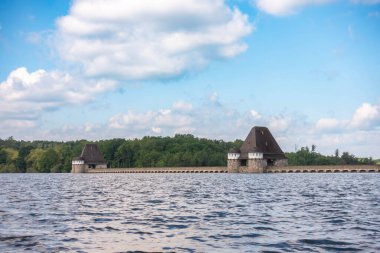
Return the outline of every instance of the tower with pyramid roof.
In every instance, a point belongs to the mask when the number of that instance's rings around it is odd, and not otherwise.
[[[84,173],[88,171],[89,169],[102,168],[102,169],[107,168],[107,164],[104,159],[103,155],[100,150],[97,144],[86,144],[82,151],[81,155],[79,157],[75,157],[72,161],[72,168],[71,172],[74,173]]]
[[[262,173],[266,171],[267,166],[287,166],[288,163],[284,153],[272,135],[268,128],[264,127],[254,126],[251,130],[247,137],[240,148],[241,149],[231,149],[228,154],[228,171],[231,172]]]

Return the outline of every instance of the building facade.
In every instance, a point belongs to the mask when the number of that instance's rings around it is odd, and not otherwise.
[[[86,144],[82,151],[81,155],[79,157],[75,157],[72,161],[72,168],[71,173],[85,173],[92,169],[103,169],[107,168],[107,164],[104,159],[103,155],[100,150],[97,144]]]
[[[231,149],[227,156],[228,161],[227,162],[228,172],[233,173],[264,173],[269,166],[287,166],[288,162],[282,150],[270,132],[268,128],[255,126],[251,130],[247,137],[239,149]]]

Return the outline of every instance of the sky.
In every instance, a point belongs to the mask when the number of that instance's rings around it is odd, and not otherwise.
[[[338,149],[352,153],[359,157],[380,158],[380,0],[203,0],[112,0],[49,0],[1,0],[0,5],[0,138],[12,137],[18,140],[48,140],[63,141],[84,139],[93,140],[116,138],[141,138],[145,136],[173,136],[177,134],[192,134],[198,137],[229,141],[245,138],[253,126],[267,126],[284,151],[292,152],[306,146],[316,145],[317,152],[331,156]]]

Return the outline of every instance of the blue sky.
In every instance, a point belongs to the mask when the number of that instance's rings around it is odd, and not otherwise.
[[[350,1],[328,0],[259,0],[245,1],[198,0],[175,1],[132,0],[102,1],[98,0],[62,1],[34,1],[2,0],[0,6],[0,138],[59,140],[122,138],[138,138],[148,135],[172,136],[177,133],[189,133],[201,137],[227,140],[244,139],[253,125],[268,126],[285,151],[292,151],[303,146],[315,144],[319,152],[332,155],[336,148],[362,156],[380,157],[380,0],[354,0]]]

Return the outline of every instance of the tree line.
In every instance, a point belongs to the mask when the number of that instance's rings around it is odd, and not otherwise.
[[[228,142],[221,140],[211,140],[203,138],[198,138],[188,134],[182,135],[178,134],[173,137],[144,137],[141,139],[134,139],[130,140],[120,139],[102,140],[96,142],[99,146],[109,167],[166,167],[189,166],[226,166],[227,162],[226,155],[231,148],[239,148],[244,141],[238,140]],[[49,141],[18,141],[10,137],[6,139],[0,139],[0,172],[17,172],[21,173],[30,172],[39,172],[46,173],[50,172],[61,173],[70,172],[73,157],[79,156],[83,148],[89,141],[83,140],[63,142]],[[331,156],[325,156],[317,153],[313,144],[311,150],[306,146],[295,152],[285,153],[289,160],[289,165],[327,165],[350,164],[375,164],[375,161],[370,158],[358,158],[348,152],[344,152],[340,155],[338,150]]]
[[[371,165],[376,164],[377,161],[373,160],[372,157],[368,158],[359,158],[352,154],[348,152],[344,152],[340,155],[339,149],[336,149],[333,155],[329,156],[323,155],[317,152],[316,151],[316,146],[312,145],[310,150],[308,146],[302,148],[296,152],[286,153],[285,154],[288,159],[288,164],[297,166],[298,165],[358,165]]]
[[[165,167],[188,166],[226,166],[226,154],[230,148],[241,147],[242,141],[227,142],[222,140],[211,140],[203,138],[197,138],[192,135],[187,134],[183,135],[178,134],[173,137],[144,137],[141,139],[134,139],[130,140],[120,139],[103,140],[95,142],[97,143],[109,167]],[[0,172],[55,172],[62,173],[71,171],[71,162],[73,158],[80,155],[83,147],[90,141],[84,140],[63,142],[43,141],[16,141],[11,137],[4,140],[0,139]]]

